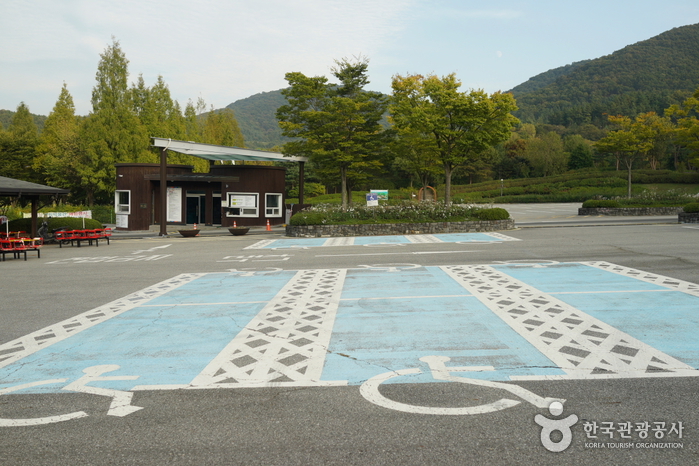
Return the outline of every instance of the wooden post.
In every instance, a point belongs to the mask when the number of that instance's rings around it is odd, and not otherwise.
[[[304,168],[305,162],[299,162],[299,203],[301,206],[304,202]]]
[[[31,196],[31,229],[30,234],[32,238],[36,237],[38,232],[38,210],[37,206],[38,200],[38,196]]]
[[[160,158],[160,199],[161,203],[160,210],[160,236],[167,236],[167,149],[162,147]]]

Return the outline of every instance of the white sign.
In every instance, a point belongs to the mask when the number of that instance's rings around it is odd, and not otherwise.
[[[229,207],[256,207],[256,196],[253,194],[237,194],[229,193]]]
[[[116,227],[119,228],[128,228],[128,217],[130,217],[126,214],[116,214]]]
[[[182,221],[182,188],[178,187],[167,187],[167,212],[166,221],[178,223]]]

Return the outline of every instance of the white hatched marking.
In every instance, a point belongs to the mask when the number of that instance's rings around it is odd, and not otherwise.
[[[516,238],[499,233],[495,232],[486,232],[488,233],[483,233],[485,234],[492,237],[502,241],[523,241],[520,239]]]
[[[244,248],[242,249],[261,249],[275,242],[277,240],[262,240]]]
[[[412,243],[418,243],[416,244],[425,243],[440,243],[444,242],[433,235],[429,234],[421,234],[419,235],[405,235],[406,240],[407,239]]]
[[[349,246],[354,245],[354,237],[334,237],[327,239],[323,246]]]
[[[321,382],[320,379],[347,269],[300,270],[260,312],[192,382],[188,388],[204,388],[277,386],[287,384],[298,386],[338,384],[346,382]]]
[[[630,277],[645,282],[654,284],[674,290],[683,292],[695,296],[699,297],[699,285],[689,282],[672,278],[657,274],[642,271],[602,261],[581,262],[580,263],[620,275]]]
[[[27,335],[4,344],[0,346],[0,369],[40,350],[123,313],[141,305],[152,299],[165,294],[206,274],[200,273],[192,273],[190,274],[182,274],[109,303]]]
[[[474,266],[445,266],[440,268],[474,295],[499,317],[569,375],[567,378],[586,379],[620,377],[645,377],[651,375],[698,376],[699,372],[690,366],[545,293],[489,266],[478,265]]]

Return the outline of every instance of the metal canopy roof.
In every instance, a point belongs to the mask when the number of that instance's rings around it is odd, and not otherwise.
[[[304,157],[293,156],[287,157],[280,153],[225,146],[207,144],[153,137],[153,147],[158,147],[180,153],[194,156],[209,160],[230,161],[238,160],[241,161],[271,161],[294,162],[307,162],[308,158]]]
[[[29,196],[46,195],[69,194],[69,190],[39,184],[0,176],[0,196]]]

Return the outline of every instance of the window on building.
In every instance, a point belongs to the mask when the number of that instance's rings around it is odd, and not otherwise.
[[[266,217],[282,217],[282,194],[273,193],[269,193],[265,195],[265,211]]]
[[[117,190],[115,193],[115,212],[118,214],[130,214],[130,190]]]
[[[239,193],[229,192],[228,195],[228,201],[227,203],[228,211],[226,215],[229,217],[259,217],[258,206],[259,206],[257,193]]]

